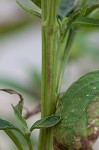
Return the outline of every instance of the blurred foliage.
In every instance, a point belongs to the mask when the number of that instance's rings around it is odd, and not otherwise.
[[[1,37],[11,32],[18,30],[22,28],[28,24],[31,23],[31,19],[26,19],[20,22],[18,22],[14,24],[13,23],[9,25],[6,24],[2,26],[1,24],[0,26],[0,35]]]
[[[99,61],[99,41],[98,43],[99,39],[99,28],[84,28],[80,30],[77,35],[74,43],[72,49],[71,59],[78,59],[76,58],[83,56],[81,55],[86,55],[91,56],[94,60],[94,58]],[[91,13],[91,18],[99,19],[99,9],[97,9],[92,15]]]
[[[34,70],[30,72],[28,76],[29,77],[28,81],[26,81],[24,85],[19,82],[16,80],[12,80],[8,78],[5,78],[1,77],[0,80],[0,84],[7,88],[13,89],[17,91],[21,92],[21,93],[26,95],[32,99],[38,101],[40,101],[41,97],[40,99],[41,95],[41,77],[39,71]]]
[[[1,36],[8,34],[6,33],[10,33],[17,30],[21,29],[25,26],[31,23],[33,24],[37,23],[38,19],[34,16],[29,14],[23,10],[19,9],[18,10],[16,6],[14,10],[13,8],[12,12],[11,10],[12,14],[10,13],[9,12],[8,19],[5,15],[3,16],[3,14],[2,14],[2,18],[1,17],[0,20],[0,37],[3,37]],[[2,3],[1,2],[0,7],[2,7]],[[17,6],[17,4],[15,5]],[[4,14],[6,14],[5,12]],[[4,17],[4,19],[2,19],[3,18]]]

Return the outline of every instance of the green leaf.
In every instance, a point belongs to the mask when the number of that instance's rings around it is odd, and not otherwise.
[[[71,14],[75,7],[76,3],[75,2],[77,1],[73,0],[60,0],[60,2],[58,12],[58,17],[61,19],[63,19]]]
[[[92,12],[98,8],[99,8],[99,3],[94,3],[96,2],[89,4],[91,3],[85,3],[87,4],[79,8],[78,6],[78,9],[75,9],[77,4],[77,1],[73,0],[61,0],[60,3],[58,12],[58,16],[61,20],[66,18],[67,16],[68,18],[68,19],[71,23],[71,21],[75,21],[77,19],[81,17],[87,16],[92,13]]]
[[[84,18],[77,19],[77,20],[73,22],[72,26],[83,27],[99,27],[99,20],[96,20],[91,18],[83,17]]]
[[[14,126],[14,125],[7,121],[2,119],[0,119],[0,130],[11,129],[16,129],[17,131],[17,127]]]
[[[9,122],[5,120],[1,119],[0,120],[0,130],[4,130],[4,131],[9,129],[14,130],[18,132],[23,136],[23,134],[20,129],[19,129],[15,126]]]
[[[34,4],[41,8],[41,0],[31,0]]]
[[[72,15],[71,13],[67,19],[64,19],[63,24],[65,27],[67,23],[68,27],[70,27],[73,23],[74,22],[75,24],[75,21],[83,18],[87,16],[96,9],[99,8],[99,4],[95,4],[91,6],[87,5],[83,6],[85,7],[81,7],[72,12]]]
[[[19,101],[19,102],[15,107],[15,108],[22,116],[23,105],[23,101]]]
[[[20,141],[17,137],[13,132],[13,131],[7,129],[6,131],[5,129],[5,132],[13,142],[19,150],[24,150]]]
[[[31,133],[33,129],[47,128],[53,127],[54,126],[58,123],[60,123],[58,122],[62,119],[58,116],[48,116],[50,117],[43,118],[35,122],[30,129]]]
[[[95,4],[91,6],[87,5],[83,6],[85,7],[81,7],[73,11],[69,16],[69,17],[64,19],[63,21],[63,25],[65,28],[67,23],[68,27],[71,26],[69,27],[73,27],[74,24],[74,27],[77,22],[77,27],[79,25],[80,27],[80,23],[78,22],[83,21],[84,21],[84,18],[88,18],[86,17],[96,9],[99,8],[99,4]],[[89,21],[87,25],[87,19],[85,19],[85,26],[91,27],[92,26],[92,22],[91,18],[88,19]],[[97,21],[93,19],[94,23],[95,21],[94,26],[98,26],[97,23],[98,25],[98,21]],[[82,25],[82,22],[81,23]]]
[[[15,132],[10,131],[12,130],[16,131],[21,134],[26,141],[28,145],[29,146],[30,146],[29,143],[29,138],[28,140],[29,136],[29,133],[27,132],[25,132],[25,134],[18,128],[9,122],[5,120],[1,119],[0,120],[0,130],[4,130],[5,132],[11,139],[19,149],[19,150],[23,150],[22,146],[20,142],[14,133]],[[12,108],[16,111],[14,107]],[[23,125],[24,125],[24,124],[22,121]]]
[[[33,15],[35,15],[39,17],[41,17],[41,10],[35,5],[30,1],[24,0],[17,0],[18,5],[24,10]]]
[[[28,128],[27,124],[25,120],[20,113],[17,109],[15,109],[17,108],[12,105],[14,112],[15,115],[18,120],[18,121],[24,130],[26,133],[28,129]]]
[[[89,15],[98,8],[99,8],[99,0],[98,3],[95,3],[91,5],[87,8],[85,16],[88,16]]]
[[[16,131],[22,135],[23,137],[27,142],[28,143],[27,139],[26,138],[26,137],[21,130],[9,122],[5,120],[1,119],[0,120],[0,130],[4,130],[5,132],[15,144],[20,150],[23,150],[22,146],[20,142],[14,133],[15,132],[10,131],[12,130]]]
[[[10,94],[18,94],[20,98],[20,101],[19,102],[15,107],[12,105],[14,112],[15,116],[17,117],[18,121],[21,125],[25,131],[26,133],[28,128],[27,125],[27,124],[25,120],[22,116],[23,102],[24,99],[23,98],[21,94],[11,89],[0,89],[0,91],[2,91],[6,92]]]
[[[83,6],[85,7],[81,7],[81,8],[76,10],[68,17],[68,21],[67,21],[69,25],[78,19],[84,17],[88,8],[88,6]]]
[[[56,112],[56,116],[57,115],[61,117],[61,121],[54,129],[54,137],[58,144],[62,145],[65,147],[70,147],[70,146],[75,144],[76,143],[75,139],[76,135],[78,137],[82,137],[79,139],[86,138],[87,138],[88,134],[88,130],[89,130],[88,126],[90,126],[93,120],[94,120],[99,117],[99,71],[94,71],[85,75],[72,84],[69,89],[65,92],[64,96],[59,100]],[[79,142],[81,142],[80,140]],[[80,144],[81,146],[81,143]]]

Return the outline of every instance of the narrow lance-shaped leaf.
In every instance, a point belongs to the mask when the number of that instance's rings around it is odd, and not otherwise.
[[[64,148],[72,148],[70,147],[74,145],[74,147],[78,145],[75,144],[77,144],[76,137],[80,137],[79,140],[79,145],[80,145],[79,149],[83,147],[80,146],[82,146],[81,142],[82,138],[86,138],[85,139],[92,135],[94,136],[94,128],[96,125],[96,121],[99,121],[99,71],[94,71],[85,75],[79,79],[74,83],[71,86],[66,92],[60,100],[59,99],[58,106],[56,111],[56,115],[61,116],[61,122],[57,125],[55,126],[54,131],[54,136],[55,140],[59,145],[63,145]],[[93,122],[93,133],[92,131],[89,135],[90,127]],[[92,141],[89,140],[91,144]],[[99,124],[97,127],[99,128]],[[93,121],[94,119],[94,123]]]
[[[99,8],[99,0],[98,3],[95,3],[88,7],[86,11],[85,16],[88,16],[89,15],[98,8]]]
[[[31,0],[34,4],[41,8],[41,0]]]
[[[33,15],[35,15],[39,17],[41,17],[41,12],[40,8],[39,8],[30,1],[24,0],[17,0],[18,5],[24,10]]]
[[[20,113],[17,109],[15,109],[17,108],[12,105],[14,112],[15,115],[18,120],[18,121],[24,130],[26,133],[28,129],[28,128],[27,124],[25,120]]]
[[[15,108],[22,116],[23,105],[23,101],[19,101],[19,102],[15,107]]]
[[[0,91],[2,91],[6,92],[10,94],[18,94],[20,98],[20,101],[19,102],[15,107],[12,105],[14,112],[14,113],[22,127],[27,131],[28,127],[27,128],[27,124],[25,120],[22,116],[23,103],[23,99],[22,95],[15,91],[11,89],[0,89]]]
[[[90,18],[82,17],[84,18],[77,19],[77,20],[73,22],[72,26],[83,27],[99,27],[99,20],[97,20]]]
[[[10,129],[14,129],[17,130],[17,126],[16,128],[14,125],[7,121],[2,119],[0,119],[0,130]]]
[[[23,134],[20,129],[19,129],[15,126],[9,122],[5,120],[1,119],[0,120],[0,130],[8,130],[9,129],[14,130],[18,132],[23,136]]]
[[[69,25],[78,19],[84,17],[87,9],[89,7],[87,6],[83,6],[85,7],[81,7],[81,8],[76,10],[69,16],[67,21],[68,25]]]
[[[48,116],[50,117],[43,118],[35,122],[30,129],[31,133],[32,131],[32,130],[36,129],[45,128],[49,128],[54,126],[61,120],[60,116]]]
[[[18,111],[21,116],[22,114],[24,102],[23,100],[24,100],[22,95],[20,94],[18,94],[20,98],[20,100],[16,106],[15,107],[16,111]]]
[[[83,18],[87,16],[96,9],[99,8],[99,4],[95,4],[91,6],[87,5],[85,5],[85,6],[80,8],[76,10],[70,15],[69,16],[66,20],[66,24],[65,21],[64,19],[64,25],[67,24],[70,26],[72,23],[79,19]]]
[[[0,91],[3,91],[8,93],[12,95],[12,94],[16,94],[19,95],[20,99],[19,103],[14,107],[12,104],[12,106],[14,110],[14,112],[19,121],[24,128],[27,129],[27,125],[25,121],[22,116],[23,102],[24,99],[23,98],[21,94],[11,89],[0,89]],[[21,133],[22,135],[22,133],[18,128],[14,126],[10,123],[6,121],[1,119],[0,122],[1,123],[0,126],[0,130],[4,130],[4,128],[10,129],[14,129]]]

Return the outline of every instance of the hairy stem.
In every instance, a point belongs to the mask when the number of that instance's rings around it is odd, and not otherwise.
[[[51,115],[54,113],[56,105],[56,96],[57,98],[56,91],[56,76],[55,78],[57,66],[56,62],[57,44],[58,28],[57,19],[56,14],[57,16],[57,11],[59,0],[46,0],[46,2],[43,0],[42,1],[42,15],[43,19],[42,28],[42,91],[41,112],[41,116],[44,117]],[[51,150],[53,149],[52,145],[53,145],[52,131],[51,127],[50,129],[44,129],[40,131],[39,143],[38,150]],[[46,15],[43,14],[46,12]]]

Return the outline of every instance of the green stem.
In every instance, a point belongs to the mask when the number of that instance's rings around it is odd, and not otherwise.
[[[57,93],[61,93],[60,92],[61,83],[62,79],[66,64],[67,64],[71,51],[71,46],[72,46],[76,31],[75,33],[75,29],[67,29],[69,30],[66,34],[64,38],[65,43],[65,45],[63,41],[63,47],[61,47],[62,49],[59,50],[61,50],[61,52],[63,48],[63,50],[62,56],[60,57],[59,68],[58,66],[59,69],[57,79]],[[67,35],[68,37],[69,38],[66,37]]]
[[[47,1],[43,0],[41,1],[42,5],[42,15],[43,19],[42,28],[42,91],[41,112],[41,116],[44,117],[51,115],[55,112],[56,102],[56,96],[57,98],[56,91],[56,76],[57,62],[56,58],[57,50],[58,28],[57,19],[56,14],[57,16],[57,12],[59,1],[60,0],[45,0]],[[51,128],[49,129],[41,129],[40,132],[38,148],[38,150],[44,150],[44,149],[48,150],[52,150],[53,140],[52,130]],[[44,14],[46,11],[46,17]]]
[[[10,138],[19,150],[24,150],[22,146],[22,145],[17,137],[13,132],[14,131],[9,130],[5,130],[5,132]]]
[[[29,149],[29,150],[33,150],[32,144],[30,139],[30,135],[25,135],[25,138],[27,142]]]
[[[46,145],[46,150],[53,150],[53,129],[51,128],[47,130],[47,139],[49,139],[45,142],[47,142]]]
[[[61,66],[63,69],[62,69],[63,71],[66,65],[71,52],[71,47],[73,43],[76,32],[77,29],[75,28],[71,29],[69,29],[69,33],[68,37],[67,42],[63,56]]]
[[[58,66],[57,69],[58,67],[57,72],[57,87],[56,92],[57,90],[57,96],[60,92],[60,88],[61,84],[62,76],[60,76],[61,69],[62,59],[63,58],[67,43],[68,37],[68,32],[66,29],[65,33],[65,37],[63,33],[63,36],[62,34],[59,41],[58,48],[57,58],[58,62],[57,63]]]

